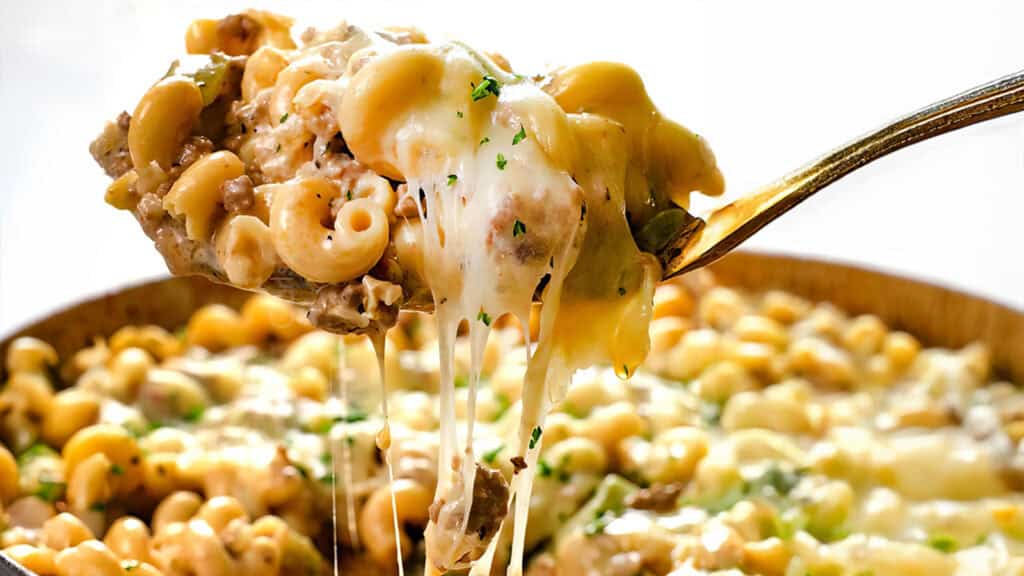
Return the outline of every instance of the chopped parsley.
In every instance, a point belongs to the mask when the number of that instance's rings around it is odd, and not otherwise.
[[[454,384],[455,388],[464,388],[468,387],[468,380],[466,376],[462,375],[457,375],[454,379]]]
[[[512,141],[512,145],[516,145],[526,138],[527,135],[524,127],[520,124],[520,129],[514,136]]]
[[[529,444],[529,449],[534,449],[539,441],[543,431],[540,426],[535,426],[531,432]]]
[[[122,569],[126,572],[131,572],[135,570],[139,566],[139,562],[136,560],[125,560],[121,562]]]
[[[495,394],[495,399],[499,404],[498,411],[494,418],[495,421],[499,419],[507,412],[511,405],[509,398],[504,394],[499,392]]]
[[[785,541],[790,540],[800,531],[807,529],[808,521],[807,516],[797,509],[794,509],[785,514],[774,514],[771,518],[771,526],[773,534],[780,539]]]
[[[282,146],[279,142],[276,146],[275,151],[275,153],[279,153],[281,151],[282,147]]]
[[[458,118],[463,118],[463,116],[464,116],[462,111],[457,111],[456,114]]]
[[[950,535],[942,534],[937,534],[930,536],[927,542],[928,546],[943,553],[948,554],[955,552],[959,548],[957,540]]]
[[[622,365],[624,375],[628,378],[630,375],[630,370],[628,366],[629,365],[623,364],[623,367]]]
[[[334,418],[335,423],[336,422],[355,423],[367,420],[369,415],[364,411],[357,408],[352,408],[343,415]]]
[[[44,480],[40,480],[39,485],[34,494],[37,497],[48,502],[55,502],[62,497],[66,487],[66,483]]]
[[[760,492],[767,492],[771,495],[786,497],[798,484],[806,472],[801,469],[784,469],[776,465],[773,465],[763,472],[761,476],[751,481],[751,487]]]
[[[776,464],[772,464],[759,476],[735,484],[723,492],[694,500],[685,500],[683,504],[698,506],[712,513],[716,513],[728,511],[737,503],[754,495],[777,498],[787,498],[806,473],[804,468],[788,469],[781,468]]]
[[[549,477],[556,477],[559,482],[564,483],[568,482],[570,478],[570,474],[560,466],[565,466],[565,458],[563,458],[563,462],[557,467],[553,466],[544,459],[538,459],[538,473],[540,477],[548,478]]]
[[[479,145],[482,146],[490,141],[489,137],[484,136],[481,140],[480,139]]]
[[[457,175],[453,174],[449,174],[447,177],[447,184],[448,186],[452,186],[456,183],[458,179]]]
[[[587,536],[594,536],[603,533],[606,527],[615,519],[615,515],[610,511],[602,511],[593,519],[584,526],[584,534]]]
[[[478,314],[477,319],[485,325],[490,326],[492,321],[491,317],[485,310],[481,309]]]
[[[538,475],[541,477],[548,477],[552,476],[554,470],[550,464],[544,459],[538,459]]]
[[[184,421],[192,423],[198,422],[202,417],[204,413],[204,407],[200,406],[194,406],[185,412],[182,417]]]
[[[288,118],[289,117],[289,113],[286,112],[281,116],[279,120],[279,124],[283,124]]]
[[[42,443],[37,443],[32,445],[21,453],[17,459],[19,467],[24,466],[29,462],[39,457],[46,456],[57,456],[57,453],[47,445]]]
[[[304,466],[300,464],[294,463],[292,465],[297,471],[302,478],[307,479],[310,477],[309,470]]]
[[[350,201],[353,199],[353,195],[351,190],[347,190],[349,191],[346,191],[346,198],[349,202]]]
[[[485,463],[492,464],[496,461],[497,457],[504,448],[504,444],[496,446],[495,448],[484,453],[481,458]]]
[[[97,512],[105,512],[107,507],[106,503],[102,502],[95,502],[89,506],[89,510]]]
[[[515,219],[513,226],[513,237],[517,237],[517,236],[526,234],[527,230],[525,224],[521,221],[519,219]]]
[[[499,170],[504,170],[507,164],[507,160],[502,153],[498,153],[496,159],[496,165]]]
[[[335,423],[333,419],[328,419],[320,422],[311,428],[310,431],[317,434],[328,434],[333,427],[334,423]]]
[[[124,468],[118,464],[111,464],[110,473],[115,476],[120,476],[124,474]]]
[[[331,485],[334,483],[335,477],[333,473],[329,472],[319,478],[319,482],[325,484]]]
[[[325,452],[321,454],[320,459],[321,463],[328,465],[332,464],[333,458],[333,454],[330,452]]]
[[[705,402],[701,404],[699,411],[702,421],[709,426],[716,426],[720,424],[723,409],[723,405],[721,403],[711,402]]]
[[[496,98],[500,93],[500,86],[497,80],[493,77],[488,75],[484,75],[479,85],[474,86],[471,93],[471,97],[473,101],[478,101],[485,98],[492,93]]]

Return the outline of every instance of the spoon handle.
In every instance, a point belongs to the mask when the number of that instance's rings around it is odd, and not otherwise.
[[[766,225],[825,187],[853,171],[879,158],[909,145],[970,125],[1024,110],[1024,69],[930,105],[890,123],[851,142],[802,167],[767,186],[712,211],[707,217],[705,226],[688,228],[696,233],[677,236],[658,256],[665,265],[665,279],[707,265],[727,253]]]

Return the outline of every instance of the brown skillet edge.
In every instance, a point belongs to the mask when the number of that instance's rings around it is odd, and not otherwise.
[[[985,342],[990,348],[997,372],[1016,382],[1024,382],[1024,312],[972,295],[940,286],[851,265],[773,254],[736,252],[709,266],[720,283],[748,290],[782,289],[815,301],[828,301],[852,314],[873,313],[885,320],[890,328],[905,330],[920,338],[926,345],[957,348],[975,341]],[[207,303],[222,303],[236,308],[251,294],[194,276],[152,280],[104,294],[61,309],[0,339],[0,358],[5,357],[7,345],[18,336],[35,336],[53,344],[62,360],[88,344],[97,336],[108,336],[122,326],[130,324],[156,324],[172,330],[184,325],[194,310]]]

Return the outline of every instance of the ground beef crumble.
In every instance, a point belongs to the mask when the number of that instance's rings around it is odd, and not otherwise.
[[[236,213],[243,212],[252,208],[255,204],[254,189],[253,183],[251,179],[248,175],[243,175],[236,178],[225,181],[220,187],[220,192],[222,196],[224,208],[231,213]]]
[[[94,159],[110,177],[117,178],[133,168],[127,141],[128,129],[130,122],[130,117],[126,112],[122,112],[115,122],[108,122],[103,131],[90,145],[90,152]]]

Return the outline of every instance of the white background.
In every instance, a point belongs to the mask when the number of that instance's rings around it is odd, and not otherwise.
[[[255,3],[326,25],[343,18],[370,25],[417,24],[435,36],[449,36],[504,53],[523,73],[588,59],[618,59],[639,68],[662,111],[706,136],[716,151],[734,197],[895,116],[1024,66],[1024,2],[931,2],[711,1],[701,2],[478,0],[467,2],[334,1],[318,3]],[[0,0],[0,115],[5,136],[0,142],[0,332],[82,295],[164,272],[163,263],[130,216],[102,203],[107,180],[86,150],[105,120],[128,108],[183,50],[183,31],[193,17],[219,17],[253,2],[33,1]],[[748,246],[853,261],[957,286],[1024,308],[1021,238],[1024,230],[1024,119],[1022,115],[962,131],[891,156],[833,186],[757,236]]]

